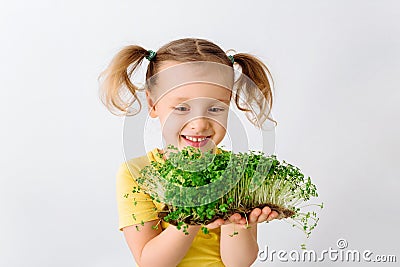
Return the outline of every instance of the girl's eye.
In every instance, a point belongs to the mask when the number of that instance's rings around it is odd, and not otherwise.
[[[222,112],[226,109],[223,108],[215,107],[211,108],[208,110],[214,113],[221,112]]]
[[[180,112],[188,111],[188,108],[183,106],[180,106],[173,108],[177,111],[182,111]]]

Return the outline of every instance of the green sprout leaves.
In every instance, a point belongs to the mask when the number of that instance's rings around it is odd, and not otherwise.
[[[208,234],[208,229],[204,226],[218,218],[227,219],[234,213],[239,213],[246,218],[254,208],[262,208],[268,206],[279,213],[278,219],[292,220],[292,225],[304,231],[307,237],[316,226],[319,219],[315,211],[305,211],[304,207],[323,207],[323,203],[303,205],[312,198],[318,196],[316,187],[312,182],[310,177],[305,178],[300,169],[284,161],[280,162],[275,155],[266,156],[263,152],[251,151],[244,153],[235,153],[221,149],[221,153],[202,152],[197,148],[189,146],[179,151],[174,146],[168,146],[169,149],[177,151],[169,153],[168,158],[162,162],[152,162],[140,171],[141,175],[137,180],[139,186],[135,187],[132,192],[146,192],[154,201],[166,204],[163,210],[159,212],[159,218],[174,225],[186,233],[188,225],[202,225],[201,231]],[[164,155],[159,153],[160,159]]]

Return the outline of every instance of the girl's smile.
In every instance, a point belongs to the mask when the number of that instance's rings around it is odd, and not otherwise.
[[[182,138],[190,145],[194,147],[202,147],[207,144],[211,136],[195,136],[185,135],[181,135]]]

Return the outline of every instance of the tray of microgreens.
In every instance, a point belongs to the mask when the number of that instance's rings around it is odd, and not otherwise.
[[[208,234],[207,224],[218,218],[227,219],[234,213],[238,213],[247,219],[254,208],[262,208],[267,206],[278,213],[278,219],[283,219],[304,232],[308,237],[316,226],[319,219],[315,210],[309,210],[309,206],[322,208],[323,204],[310,204],[310,199],[318,197],[316,186],[312,183],[311,178],[304,175],[299,168],[284,161],[279,161],[275,155],[267,155],[263,152],[251,150],[245,153],[228,151],[223,149],[219,149],[220,153],[203,152],[198,148],[187,146],[180,151],[172,145],[168,145],[168,157],[164,157],[164,153],[157,153],[164,161],[153,161],[140,171],[141,176],[137,178],[138,185],[134,187],[133,192],[143,192],[149,195],[152,200],[165,204],[163,209],[158,211],[158,217],[182,230],[188,235],[187,228],[191,225],[202,225],[202,231]]]

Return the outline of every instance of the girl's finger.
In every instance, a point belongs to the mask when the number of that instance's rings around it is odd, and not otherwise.
[[[240,220],[239,224],[244,225],[248,222],[247,221],[245,217],[242,217]]]
[[[267,219],[267,221],[270,221],[278,217],[279,214],[275,211],[272,211],[269,215]]]
[[[266,221],[271,212],[271,209],[267,206],[263,208],[262,211],[261,215],[258,218],[258,223],[260,223]]]
[[[255,208],[250,214],[249,219],[249,223],[253,224],[258,222],[258,219],[261,214],[262,211],[258,208]]]
[[[206,225],[207,228],[210,229],[214,229],[219,227],[226,222],[222,219],[216,219],[216,220]]]
[[[233,223],[240,224],[240,222],[242,218],[240,214],[236,213],[232,215],[231,215],[227,221],[226,220],[225,224]]]

